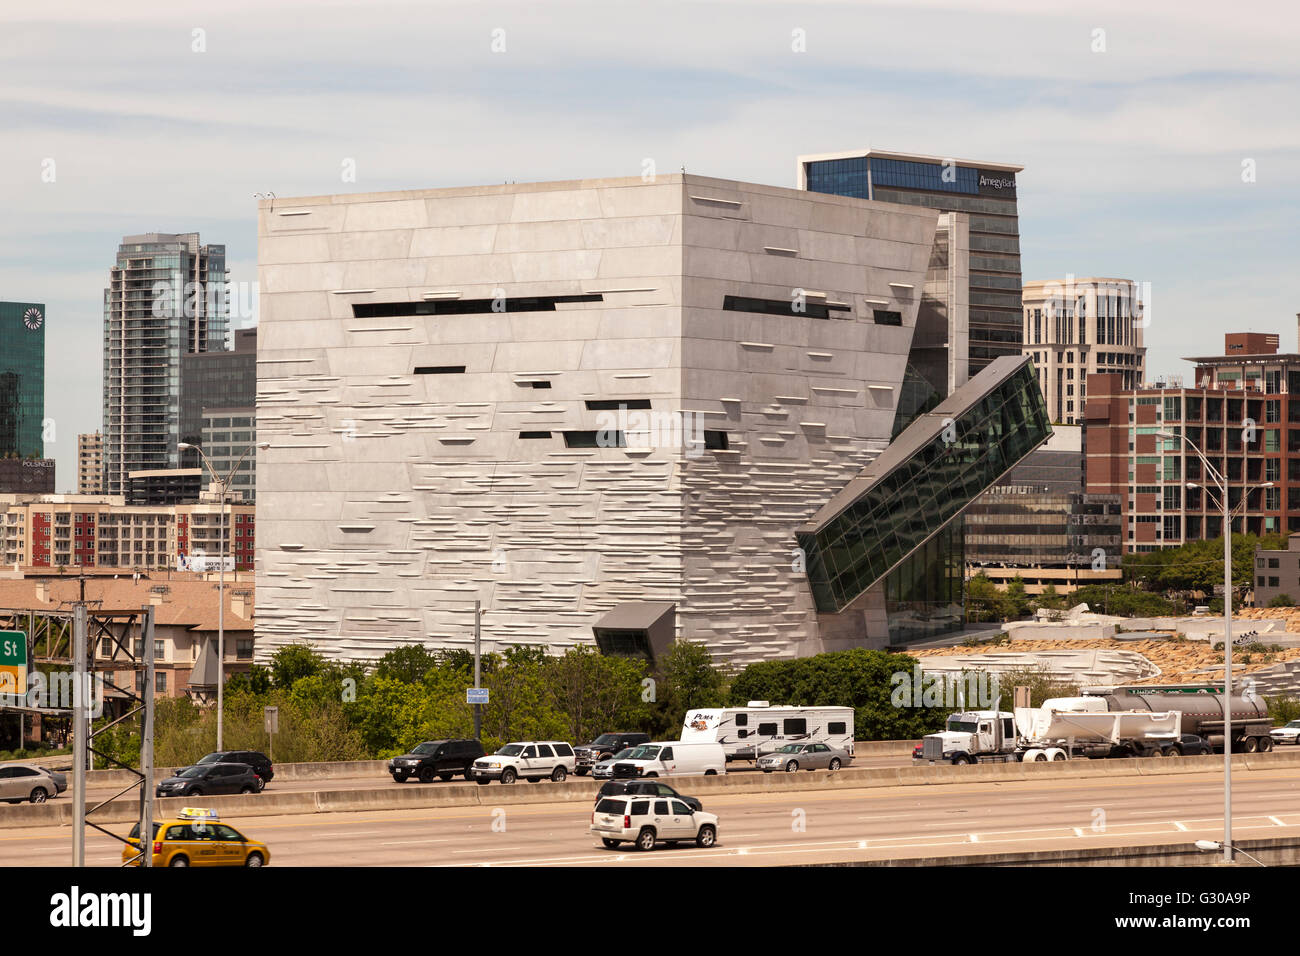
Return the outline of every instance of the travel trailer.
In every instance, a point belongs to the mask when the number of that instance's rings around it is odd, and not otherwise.
[[[695,709],[687,712],[681,733],[682,743],[713,742],[721,744],[728,760],[753,760],[791,742],[820,742],[853,753],[854,711],[849,707],[809,707],[772,705],[765,701],[751,701],[744,707]]]

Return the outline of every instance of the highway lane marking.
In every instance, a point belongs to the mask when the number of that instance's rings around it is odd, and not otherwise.
[[[445,838],[441,839],[429,839],[383,842],[378,845],[382,846],[406,845],[417,844],[439,843],[449,842],[450,838]]]
[[[1186,832],[1189,828],[1179,821],[1173,821],[1174,825],[1178,830]]]

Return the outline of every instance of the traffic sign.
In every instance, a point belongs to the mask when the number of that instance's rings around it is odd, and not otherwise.
[[[489,690],[486,688],[467,688],[466,693],[466,698],[467,704],[489,704]]]
[[[278,733],[278,706],[264,706],[264,724],[265,732],[269,735]]]
[[[27,694],[27,668],[28,664],[26,634],[21,632],[0,631],[0,693],[23,696]]]

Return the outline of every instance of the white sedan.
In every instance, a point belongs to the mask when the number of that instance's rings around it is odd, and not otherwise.
[[[1293,720],[1282,727],[1271,729],[1270,735],[1275,743],[1286,743],[1295,744],[1300,743],[1300,720]]]

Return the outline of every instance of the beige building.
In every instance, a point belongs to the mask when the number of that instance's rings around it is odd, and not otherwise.
[[[1023,352],[1033,359],[1052,422],[1064,424],[1082,424],[1087,375],[1100,372],[1121,374],[1125,388],[1139,387],[1145,379],[1145,351],[1142,332],[1150,320],[1149,292],[1144,295],[1139,284],[1127,279],[1095,277],[1077,278],[1069,274],[1063,279],[1028,281],[1023,286],[1024,329]]]
[[[103,466],[102,435],[97,432],[92,434],[79,434],[78,439],[78,478],[77,493],[83,495],[96,495],[102,493],[103,483]]]

